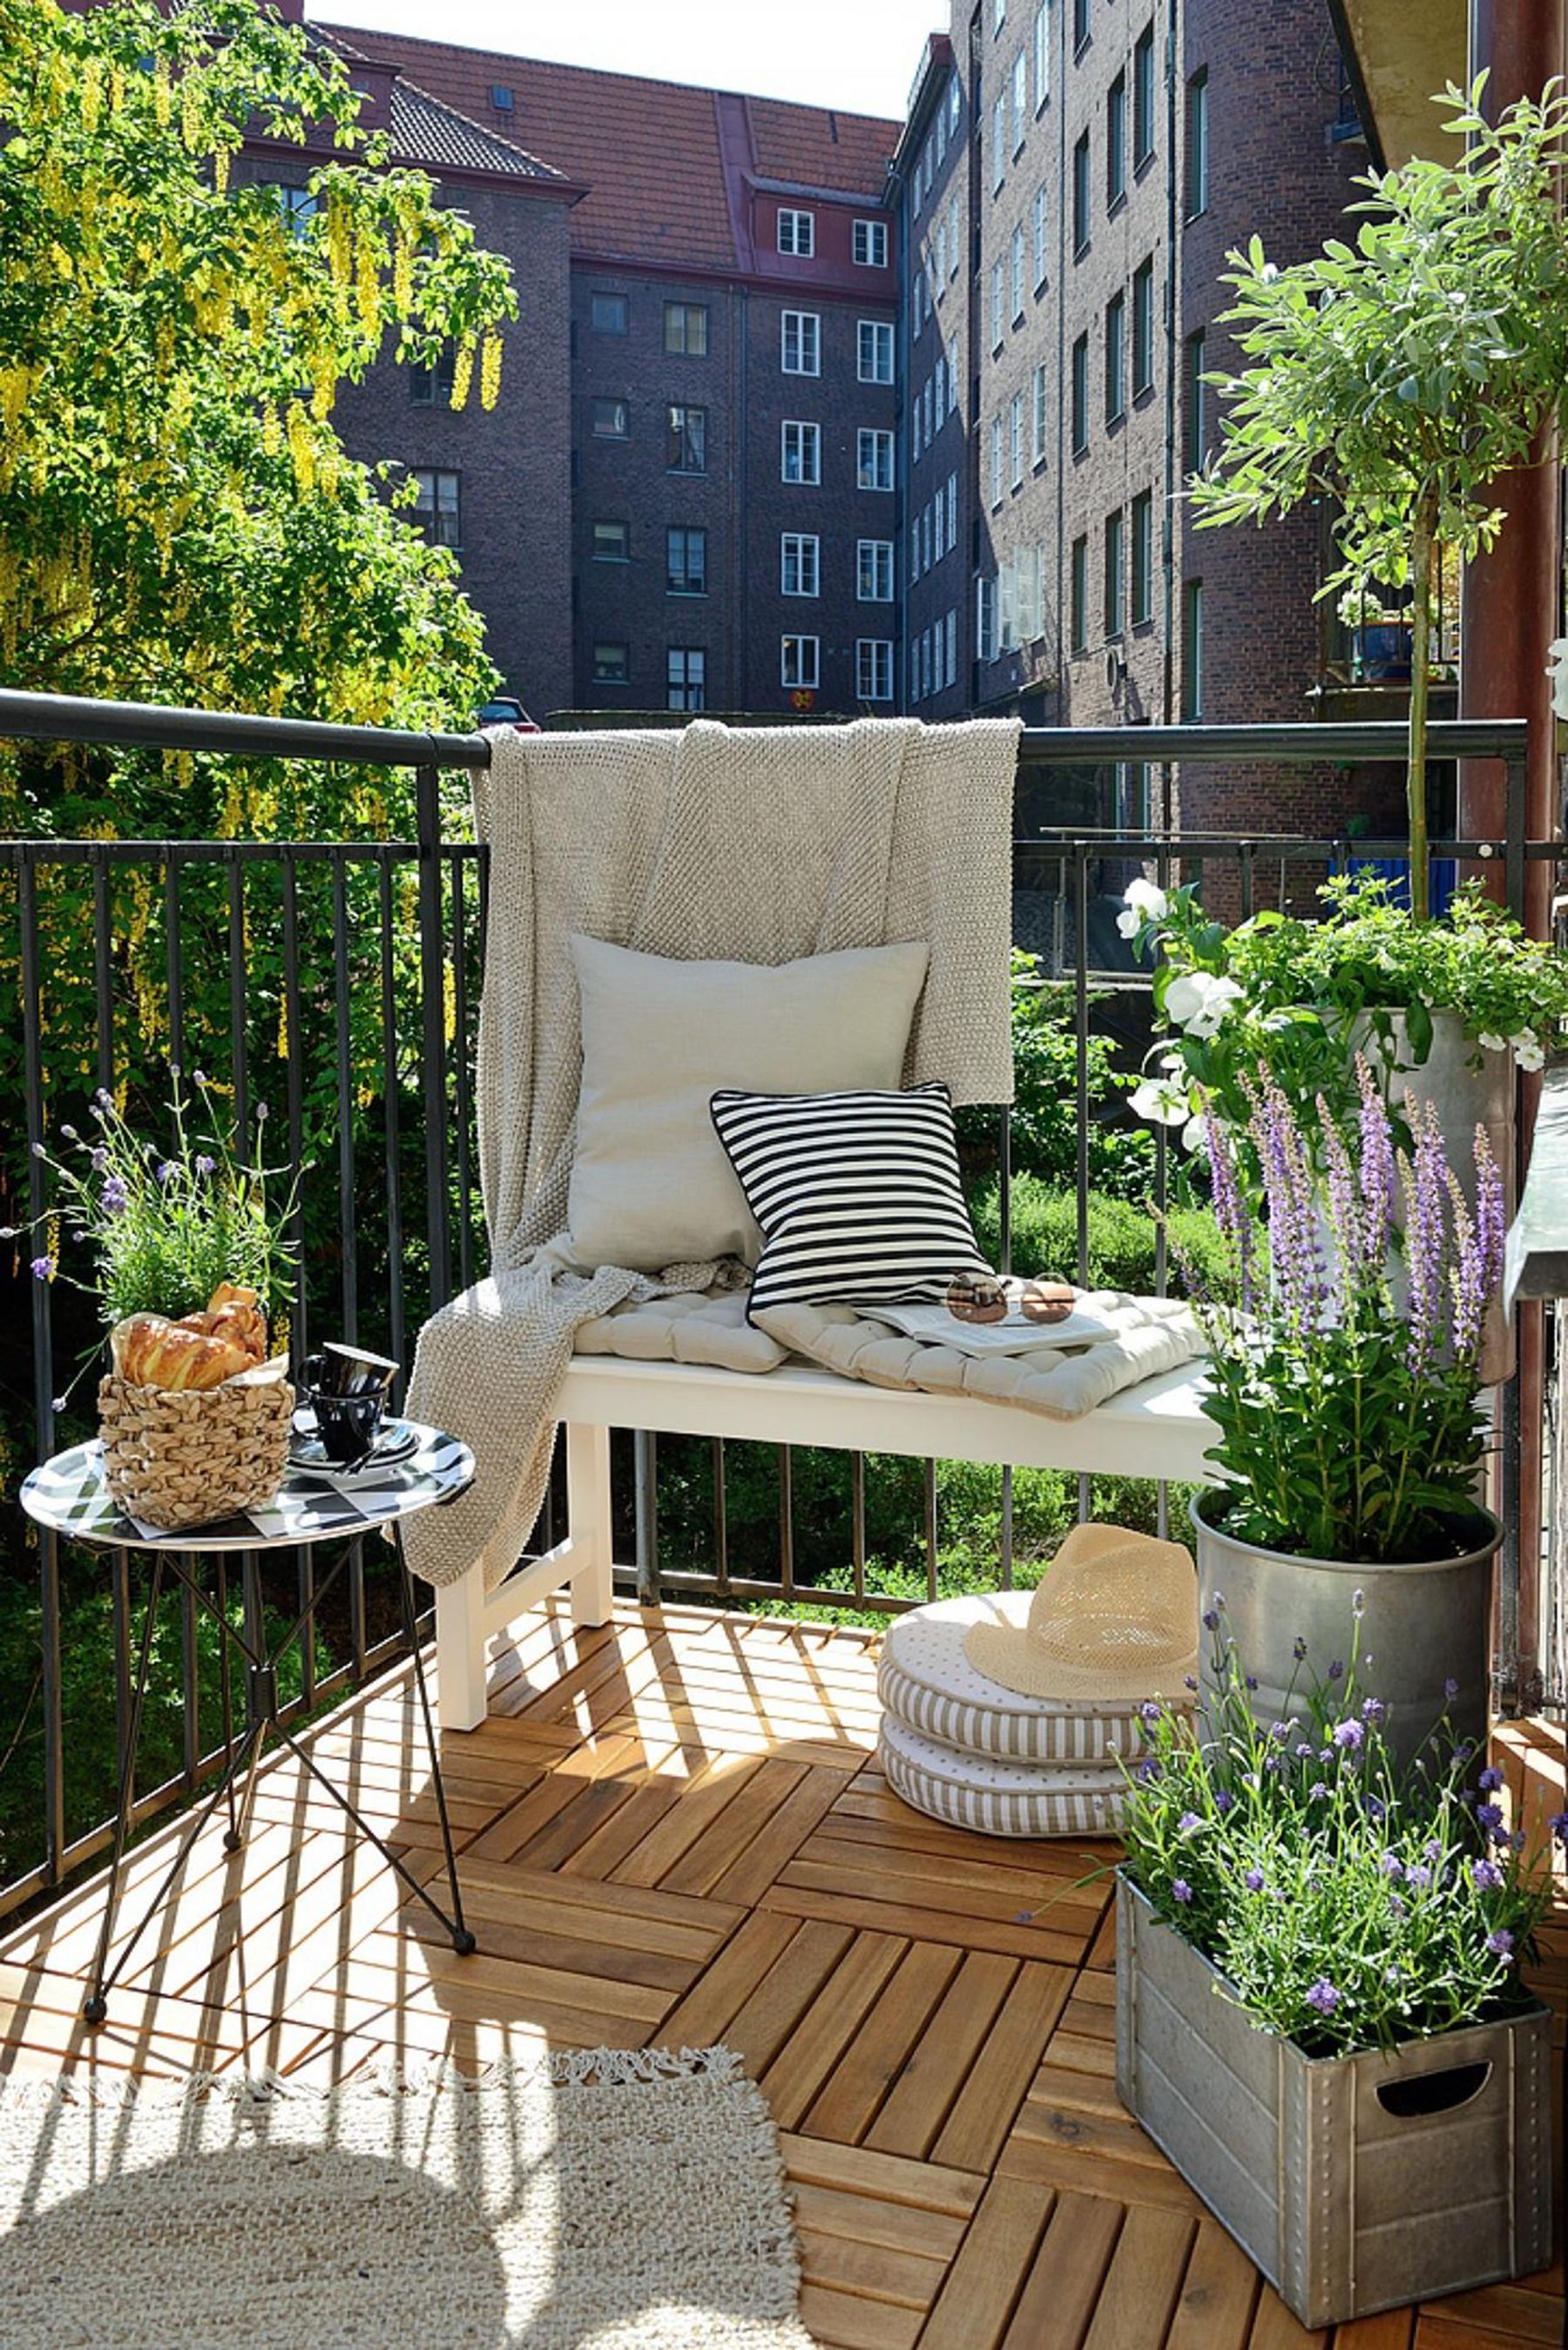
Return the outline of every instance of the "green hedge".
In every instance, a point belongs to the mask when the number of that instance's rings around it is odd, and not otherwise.
[[[1150,1295],[1156,1288],[1157,1222],[1149,1209],[1093,1192],[1089,1193],[1087,1285]],[[1012,1265],[1020,1274],[1076,1279],[1078,1237],[1076,1196],[1028,1176],[1017,1176],[1012,1185]],[[1167,1215],[1169,1289],[1182,1292],[1181,1260],[1194,1266],[1205,1287],[1218,1292],[1226,1279],[1220,1237],[1210,1213],[1192,1207],[1172,1207]],[[1001,1252],[998,1191],[992,1183],[971,1200],[981,1253],[995,1263]]]

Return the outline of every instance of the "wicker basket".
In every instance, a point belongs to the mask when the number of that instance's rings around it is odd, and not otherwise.
[[[99,1383],[99,1400],[105,1476],[110,1496],[120,1509],[145,1524],[171,1532],[203,1525],[258,1506],[274,1496],[286,1468],[295,1390],[286,1380],[225,1386],[200,1392],[130,1383],[111,1373]]]

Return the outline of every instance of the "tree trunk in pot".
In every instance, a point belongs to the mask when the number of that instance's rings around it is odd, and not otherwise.
[[[1259,1683],[1251,1703],[1257,1719],[1266,1725],[1293,1711],[1305,1722],[1305,1692],[1336,1663],[1349,1662],[1354,1629],[1354,1594],[1364,1593],[1359,1681],[1362,1696],[1376,1695],[1387,1706],[1387,1742],[1400,1763],[1408,1762],[1446,1714],[1455,1736],[1484,1744],[1490,1722],[1489,1655],[1493,1560],[1502,1531],[1490,1513],[1476,1511],[1472,1543],[1461,1556],[1390,1566],[1309,1559],[1250,1544],[1209,1523],[1204,1512],[1222,1504],[1222,1491],[1198,1495],[1191,1506],[1203,1610],[1223,1598],[1225,1629],[1235,1638],[1242,1667]],[[1293,1657],[1298,1638],[1308,1643],[1304,1665]],[[1213,1669],[1206,1653],[1202,1670],[1208,1685]]]

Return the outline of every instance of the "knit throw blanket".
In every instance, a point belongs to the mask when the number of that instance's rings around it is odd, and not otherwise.
[[[742,1280],[742,1269],[709,1263],[669,1268],[659,1282],[621,1267],[574,1272],[563,1248],[582,1055],[577,993],[567,941],[576,932],[665,957],[779,964],[807,954],[924,940],[930,957],[905,1072],[907,1083],[942,1079],[959,1104],[1012,1100],[1010,985],[1012,806],[1019,726],[1004,721],[927,728],[914,721],[860,721],[843,727],[738,731],[700,721],[681,732],[493,738],[491,767],[475,778],[475,830],[490,846],[488,925],[476,1073],[480,1156],[493,1272],[432,1317],[421,1333],[408,1402],[410,1416],[450,1430],[475,1451],[476,1481],[461,1501],[408,1521],[410,1562],[433,1585],[452,1583],[480,1561],[489,1588],[515,1565],[543,1503],[554,1445],[556,1404],[577,1327],[627,1299]]]

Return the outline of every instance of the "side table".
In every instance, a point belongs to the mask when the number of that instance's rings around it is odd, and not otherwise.
[[[454,1500],[473,1480],[473,1456],[459,1440],[426,1425],[404,1421],[416,1439],[413,1451],[349,1485],[315,1471],[291,1467],[275,1497],[255,1511],[178,1533],[161,1533],[122,1514],[108,1492],[97,1441],[74,1447],[32,1471],[19,1495],[29,1516],[73,1542],[151,1555],[151,1573],[121,1765],[109,1884],[85,2020],[102,2023],[110,1991],[220,1804],[228,1801],[227,1850],[244,1843],[234,1794],[242,1773],[257,1760],[269,1729],[445,1929],[457,1953],[468,1955],[477,1945],[464,1920],[435,1729],[418,1636],[412,1582],[402,1543],[401,1522],[414,1513]],[[348,1548],[270,1651],[249,1617],[243,1632],[207,1590],[197,1563],[210,1555],[262,1553],[335,1541],[344,1544],[378,1530],[389,1539],[396,1557],[404,1630],[409,1644],[441,1828],[452,1907],[449,1916],[279,1717],[277,1666],[291,1647],[313,1636],[317,1611],[347,1565]],[[226,1704],[228,1651],[233,1648],[243,1662],[247,1700],[246,1728],[232,1750],[213,1788],[201,1804],[144,1915],[107,1973],[121,1867],[132,1814],[136,1756],[164,1577],[183,1586],[219,1625]]]

